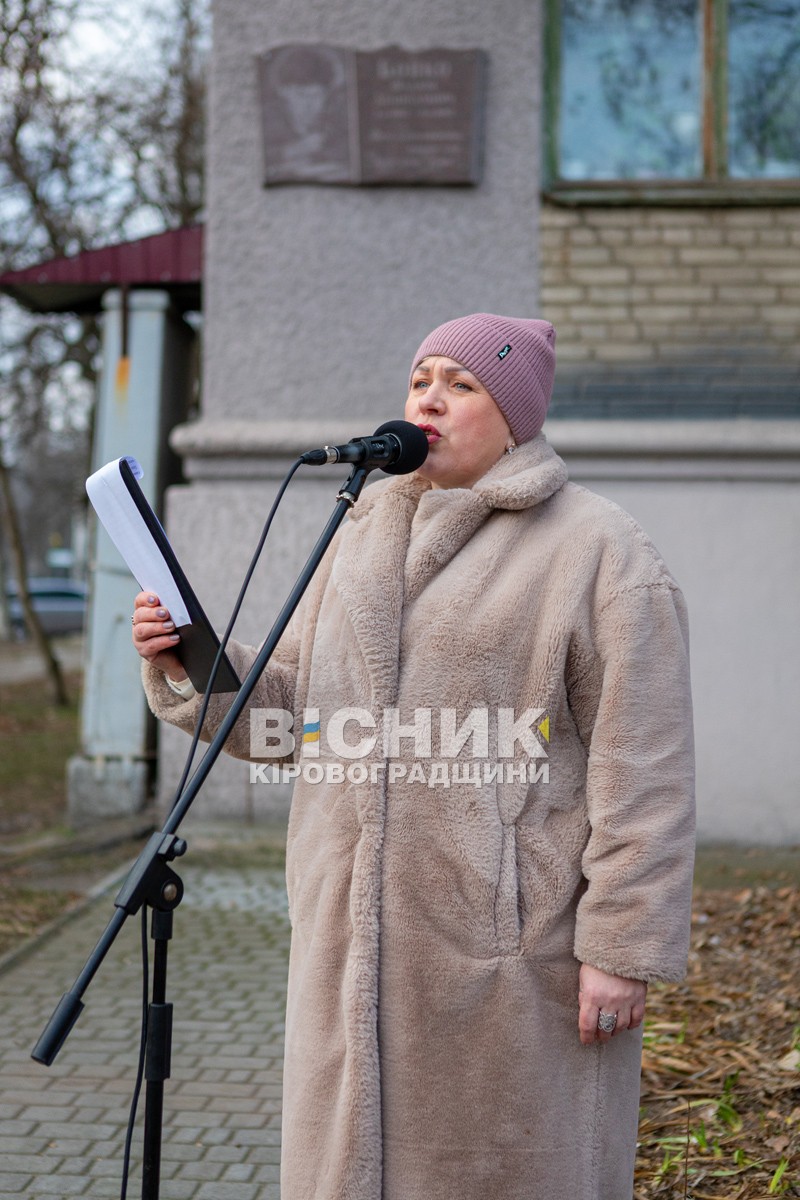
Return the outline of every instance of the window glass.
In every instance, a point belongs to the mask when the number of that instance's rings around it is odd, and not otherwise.
[[[735,177],[760,178],[784,178],[800,176],[800,0],[729,0],[729,101],[728,128],[729,174]]]
[[[560,91],[560,178],[567,180],[607,179],[692,178],[702,174],[701,133],[701,54],[698,0],[563,0],[562,11]]]

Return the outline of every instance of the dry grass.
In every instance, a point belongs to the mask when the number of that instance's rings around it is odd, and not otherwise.
[[[15,837],[30,835],[64,824],[66,811],[66,792],[65,773],[67,758],[79,749],[78,703],[79,675],[67,678],[72,702],[67,709],[59,709],[50,704],[45,686],[41,681],[0,685],[0,835],[6,844]]]

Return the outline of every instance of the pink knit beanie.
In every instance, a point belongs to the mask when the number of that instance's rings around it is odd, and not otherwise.
[[[433,354],[450,357],[463,365],[482,383],[504,415],[518,444],[531,439],[541,430],[550,400],[555,368],[555,329],[546,320],[506,317],[484,313],[478,313],[455,319],[438,327],[425,338],[413,359],[412,372],[423,358]]]

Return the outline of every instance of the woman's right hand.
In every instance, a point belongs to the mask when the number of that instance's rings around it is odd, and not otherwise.
[[[158,597],[151,593],[142,592],[135,597],[132,630],[133,644],[140,656],[153,666],[162,671],[177,683],[188,677],[174,648],[180,639],[169,613],[165,608],[161,607]]]

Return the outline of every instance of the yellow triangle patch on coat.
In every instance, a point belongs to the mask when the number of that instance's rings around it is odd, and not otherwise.
[[[550,739],[550,733],[549,716],[547,716],[538,724],[537,729],[548,743]]]

